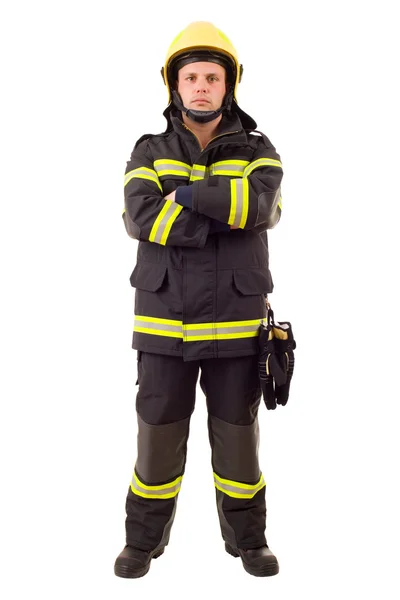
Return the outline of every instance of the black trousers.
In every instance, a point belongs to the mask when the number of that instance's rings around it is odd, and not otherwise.
[[[209,439],[211,445],[217,508],[223,539],[233,546],[246,549],[260,547],[266,543],[265,532],[266,518],[265,483],[258,464],[259,433],[257,415],[261,397],[256,355],[185,362],[180,358],[138,351],[138,391],[136,401],[138,425],[138,454],[126,501],[126,543],[146,551],[168,543],[176,508],[177,499],[184,475],[190,418],[195,406],[196,383],[201,370],[200,385],[207,402]]]

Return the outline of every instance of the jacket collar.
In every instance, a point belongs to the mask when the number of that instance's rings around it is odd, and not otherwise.
[[[222,135],[245,130],[255,130],[257,127],[257,123],[246,113],[239,107],[235,100],[233,100],[231,112],[223,114],[220,124],[219,123],[217,134]],[[184,131],[183,123],[181,113],[171,104],[166,109],[163,114],[167,120],[167,126],[166,133],[173,130],[180,134]]]

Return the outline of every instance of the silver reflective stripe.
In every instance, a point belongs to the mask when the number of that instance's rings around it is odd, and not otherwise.
[[[149,236],[149,241],[158,243],[162,245],[165,245],[171,228],[174,221],[183,209],[183,206],[181,206],[172,201],[166,200],[164,205],[157,218],[153,226]]]
[[[237,179],[234,184],[236,187],[236,211],[234,220],[233,225],[239,227],[241,220],[243,209],[244,200],[243,183],[243,179]]]
[[[175,481],[168,484],[151,486],[142,484],[139,480],[134,473],[132,478],[131,485],[132,492],[143,497],[151,498],[156,499],[161,499],[170,498],[176,496],[179,491],[181,487],[181,483],[182,477],[177,478]]]
[[[201,180],[208,177],[209,172],[208,174],[209,169],[205,166],[201,165],[193,164],[191,171],[190,181],[199,180]]]
[[[247,221],[249,209],[249,180],[245,177],[241,178],[231,179],[231,205],[228,223],[229,224],[237,228],[244,228]]]
[[[244,165],[225,164],[227,165],[211,165],[210,170],[211,168],[211,175],[237,175],[239,176],[243,174],[245,167]]]
[[[181,338],[185,342],[189,342],[218,339],[232,339],[246,337],[254,337],[258,335],[260,324],[265,323],[266,319],[262,318],[241,323],[229,322],[223,323],[191,324],[184,324],[180,321],[135,315],[134,330],[138,332],[153,335],[159,335],[168,337]]]
[[[124,182],[125,187],[133,178],[146,179],[155,182],[162,192],[162,188],[160,183],[156,172],[152,170],[145,167],[141,167],[143,168],[138,168],[129,172],[125,175]]]
[[[191,167],[189,164],[178,161],[165,159],[160,159],[153,162],[153,164],[155,169],[160,177],[167,175],[176,175],[185,177],[189,177],[191,172]]]
[[[222,479],[214,473],[214,482],[216,487],[221,491],[232,497],[239,498],[253,498],[265,485],[265,481],[262,475],[258,483],[254,485],[242,484],[238,482],[235,482]]]
[[[258,330],[260,324],[258,321],[257,325],[249,326],[218,327],[218,323],[214,328],[202,328],[200,323],[198,329],[191,329],[189,330],[184,327],[185,337],[193,337],[201,335],[206,335],[211,337],[221,334],[234,334],[239,333],[254,332]]]
[[[135,330],[139,328],[149,330],[146,332],[150,334],[152,333],[156,334],[157,331],[168,332],[178,334],[180,335],[176,337],[183,337],[182,329],[182,325],[173,325],[164,323],[154,322],[144,320],[139,318],[135,318],[134,325]]]
[[[190,177],[190,169],[181,165],[177,165],[165,163],[165,164],[156,165],[155,167],[158,175],[161,177],[165,175],[172,175],[170,174],[180,175],[186,177]]]
[[[244,172],[244,177],[248,177],[255,169],[260,168],[266,166],[270,166],[275,167],[282,168],[282,164],[279,160],[270,158],[261,158],[254,161],[247,166]]]
[[[174,202],[168,209],[162,219],[158,227],[157,233],[155,235],[155,242],[160,243],[161,243],[163,236],[167,226],[169,220],[174,214],[176,210],[176,205]]]
[[[204,179],[205,177],[205,171],[200,170],[196,169],[193,169],[191,173],[191,180],[195,179]]]

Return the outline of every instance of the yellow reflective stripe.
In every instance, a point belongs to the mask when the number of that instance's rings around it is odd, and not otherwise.
[[[180,321],[135,315],[134,331],[141,333],[152,335],[157,335],[165,337],[171,337],[181,339],[183,338],[182,325],[182,321]]]
[[[243,200],[242,215],[241,220],[239,226],[239,228],[244,228],[245,225],[247,221],[249,206],[249,186],[247,177],[242,179],[243,195]]]
[[[171,228],[174,221],[183,209],[183,207],[170,200],[165,200],[165,204],[156,219],[151,230],[149,237],[149,241],[158,243],[162,245],[165,245]]]
[[[219,334],[221,333],[202,335],[196,336],[192,336],[188,339],[184,338],[183,342],[201,341],[212,340],[237,339],[254,337],[258,337],[258,331],[250,331],[252,332],[237,333],[233,333]]]
[[[145,167],[141,167],[128,172],[124,178],[124,187],[132,180],[130,179],[136,178],[148,180],[152,181],[157,184],[162,193],[162,187],[159,181],[157,174],[154,170],[149,169]]]
[[[191,171],[190,180],[191,181],[201,180],[204,179],[208,169],[206,166],[202,165],[194,164]]]
[[[242,166],[247,167],[245,166],[249,165],[249,161],[245,160],[241,160],[237,159],[239,160],[230,160],[218,161],[210,166],[210,168],[219,166],[232,165],[236,165],[242,167]]]
[[[164,319],[146,316],[136,315],[134,326],[134,331],[141,333],[181,339],[185,342],[212,340],[237,339],[255,337],[258,335],[260,324],[266,322],[266,318],[261,318],[254,320],[211,323],[185,324],[181,321]]]
[[[215,482],[215,487],[222,492],[226,494],[231,497],[242,499],[250,499],[254,497],[258,491],[259,491],[263,488],[265,484],[261,486],[260,487],[259,489],[252,493],[247,493],[249,494],[235,492],[225,489],[216,483]]]
[[[157,159],[153,164],[157,172],[158,176],[175,175],[183,177],[190,177],[190,175],[192,168],[189,164],[179,161],[171,159]]]
[[[257,484],[252,485],[238,482],[230,480],[224,479],[220,477],[214,473],[214,483],[216,488],[222,492],[232,497],[245,499],[254,497],[256,493],[262,489],[266,485],[262,474]]]
[[[136,474],[137,473],[133,473],[133,477],[135,478],[136,482],[140,484],[140,487],[149,490],[157,491],[158,490],[167,490],[171,488],[176,486],[179,482],[181,482],[183,477],[181,476],[177,477],[174,481],[164,484],[158,485],[147,485],[141,482],[138,478]]]
[[[168,220],[165,226],[165,229],[160,242],[163,245],[165,245],[172,226],[174,222],[180,213],[183,209],[183,206],[179,205],[177,205],[173,213]]]
[[[255,484],[247,484],[226,479],[222,478],[219,476],[214,472],[214,477],[218,482],[229,485],[233,487],[236,487],[249,490],[253,490],[259,486],[261,482],[262,482],[266,483],[264,481],[263,475],[261,475],[259,481]]]
[[[270,158],[261,158],[252,162],[245,168],[244,172],[243,177],[247,177],[249,176],[251,172],[260,167],[266,166],[270,166],[282,168],[282,163],[278,160]]]
[[[190,168],[193,170],[197,170],[202,172],[206,172],[207,168],[205,165],[201,165],[194,163],[192,167]]]
[[[263,318],[253,320],[238,321],[226,322],[208,323],[188,324],[184,324],[185,329],[191,330],[195,330],[201,328],[207,328],[216,327],[220,328],[225,327],[232,327],[236,326],[238,327],[242,326],[255,325],[260,324],[261,321],[267,321]]]
[[[170,175],[175,175],[183,177],[190,177],[190,173],[171,169],[164,169],[166,170],[162,170],[158,171],[158,174],[160,177]]]
[[[156,323],[175,326],[182,326],[182,321],[166,319],[159,318],[153,317],[136,315],[136,318],[150,323]]]
[[[146,485],[139,480],[139,479],[134,472],[131,483],[131,491],[135,494],[144,498],[159,499],[168,499],[176,496],[180,490],[182,477],[182,475],[172,482],[162,485]]]
[[[208,323],[193,324],[183,325],[184,337],[184,342],[208,340],[238,339],[240,338],[257,337],[260,324],[266,319],[258,319],[256,320],[252,320],[240,322]]]
[[[179,490],[175,492],[163,494],[161,496],[156,494],[146,493],[140,492],[134,488],[132,484],[131,485],[131,489],[133,493],[144,498],[153,499],[169,499],[175,497],[179,491]]]
[[[214,176],[218,176],[241,177],[243,173],[231,170],[214,170],[212,174],[210,175]]]
[[[228,219],[228,223],[229,225],[233,225],[235,220],[236,212],[237,197],[236,192],[236,181],[237,180],[233,179],[230,181],[231,193],[231,205],[230,214]]]
[[[189,170],[193,169],[192,168],[189,164],[179,161],[172,159],[166,158],[164,159],[159,159],[155,161],[154,161],[153,165],[156,167],[167,164],[176,165],[184,167]]]
[[[210,165],[209,169],[211,176],[215,175],[219,175],[235,177],[242,177],[245,168],[249,163],[249,161],[241,160],[227,160],[225,161],[219,161]]]
[[[247,178],[237,179],[231,179],[230,183],[231,187],[231,207],[228,223],[229,224],[243,229],[247,221],[249,206],[249,187]]]
[[[134,331],[141,333],[160,336],[176,338],[180,339],[184,338],[182,333],[170,332],[162,330],[145,328],[138,326],[134,325]]]
[[[280,197],[280,201],[278,202],[278,206],[282,211],[282,197]]]
[[[166,200],[165,199],[165,203],[154,223],[151,231],[149,236],[149,240],[150,242],[154,242],[158,228],[164,216],[165,215],[172,204],[172,201]]]

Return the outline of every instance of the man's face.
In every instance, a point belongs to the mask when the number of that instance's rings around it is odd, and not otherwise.
[[[192,110],[209,111],[217,110],[222,106],[222,102],[226,92],[225,69],[219,64],[208,62],[196,62],[183,66],[178,73],[178,85],[177,90],[181,97],[185,107]]]

